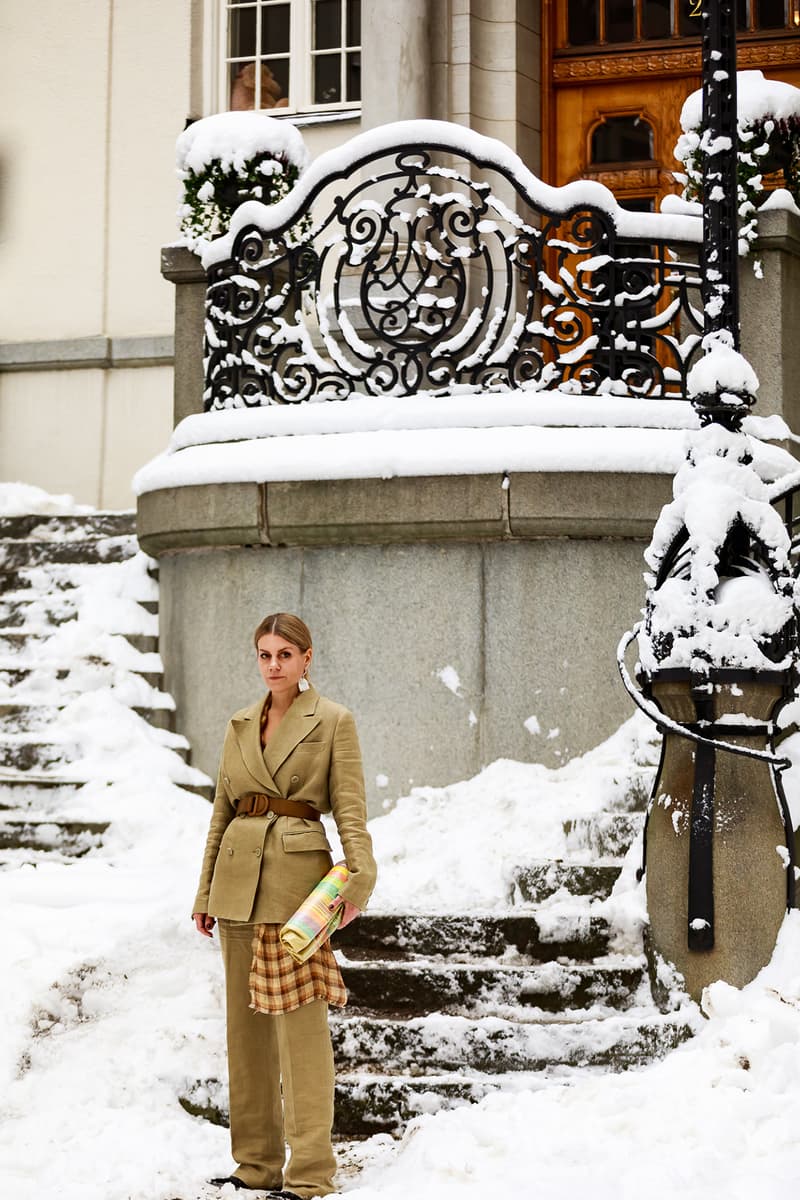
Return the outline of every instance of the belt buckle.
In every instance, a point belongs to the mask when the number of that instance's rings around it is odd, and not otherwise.
[[[269,797],[265,794],[261,793],[254,793],[251,797],[250,815],[255,816],[265,815],[269,811],[270,805]]]

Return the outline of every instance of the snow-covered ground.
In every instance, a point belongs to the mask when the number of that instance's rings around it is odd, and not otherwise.
[[[214,1195],[205,1180],[230,1168],[227,1131],[185,1113],[176,1097],[196,1081],[224,1075],[221,968],[217,945],[196,936],[189,914],[209,812],[208,803],[179,785],[190,781],[178,753],[98,692],[90,713],[73,713],[72,732],[90,780],[74,804],[84,816],[114,813],[101,848],[69,865],[52,862],[0,871],[0,909],[4,914],[0,1033],[0,1195],[18,1200],[185,1200]],[[416,1119],[398,1142],[380,1134],[349,1152],[361,1170],[343,1172],[342,1187],[355,1200],[442,1200],[514,1194],[561,1200],[589,1189],[593,1198],[778,1198],[800,1181],[800,913],[787,916],[772,963],[741,993],[719,982],[708,991],[704,1007],[709,1019],[696,1037],[658,1064],[619,1075],[579,1073],[541,1089],[494,1093],[478,1105]],[[507,907],[511,883],[509,868],[524,853],[541,858],[565,853],[563,818],[613,806],[652,777],[655,749],[649,724],[637,715],[601,746],[557,770],[506,761],[494,762],[473,779],[442,788],[419,788],[371,823],[382,877],[372,908],[459,912],[466,900],[483,911]],[[634,881],[634,850],[606,910],[623,941],[634,936],[644,909]],[[486,839],[486,809],[500,816]]]

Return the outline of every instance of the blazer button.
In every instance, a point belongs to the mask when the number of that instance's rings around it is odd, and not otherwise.
[[[227,850],[228,855],[231,856],[233,855],[234,851],[232,847],[228,847]]]
[[[296,774],[291,777],[291,783],[295,784],[299,782],[299,778]]]
[[[257,857],[261,856],[262,850],[261,852],[261,848],[256,848],[254,852],[256,856]]]

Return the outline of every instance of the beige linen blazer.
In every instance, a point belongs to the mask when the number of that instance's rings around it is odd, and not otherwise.
[[[348,709],[325,698],[311,686],[294,700],[263,752],[260,739],[260,717],[263,699],[232,716],[226,732],[211,819],[193,911],[237,921],[285,923],[332,864],[330,848],[323,825],[317,820],[266,814],[259,817],[234,815],[238,798],[255,791],[309,804],[322,813],[333,812],[350,875],[342,896],[364,910],[376,880],[376,866],[366,825],[366,801],[360,750],[353,718]]]

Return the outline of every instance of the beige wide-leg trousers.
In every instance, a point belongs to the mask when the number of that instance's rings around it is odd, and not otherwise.
[[[256,1013],[250,1006],[249,980],[254,924],[219,920],[219,931],[226,981],[227,1037],[230,1100],[230,1123],[232,1154],[238,1165],[233,1173],[251,1188],[287,1188],[305,1199],[334,1192],[333,1178],[336,1166],[331,1139],[334,1093],[333,1055],[327,1017],[328,1002],[316,1000],[288,1013],[277,1015]],[[285,1139],[291,1153],[284,1169]]]

